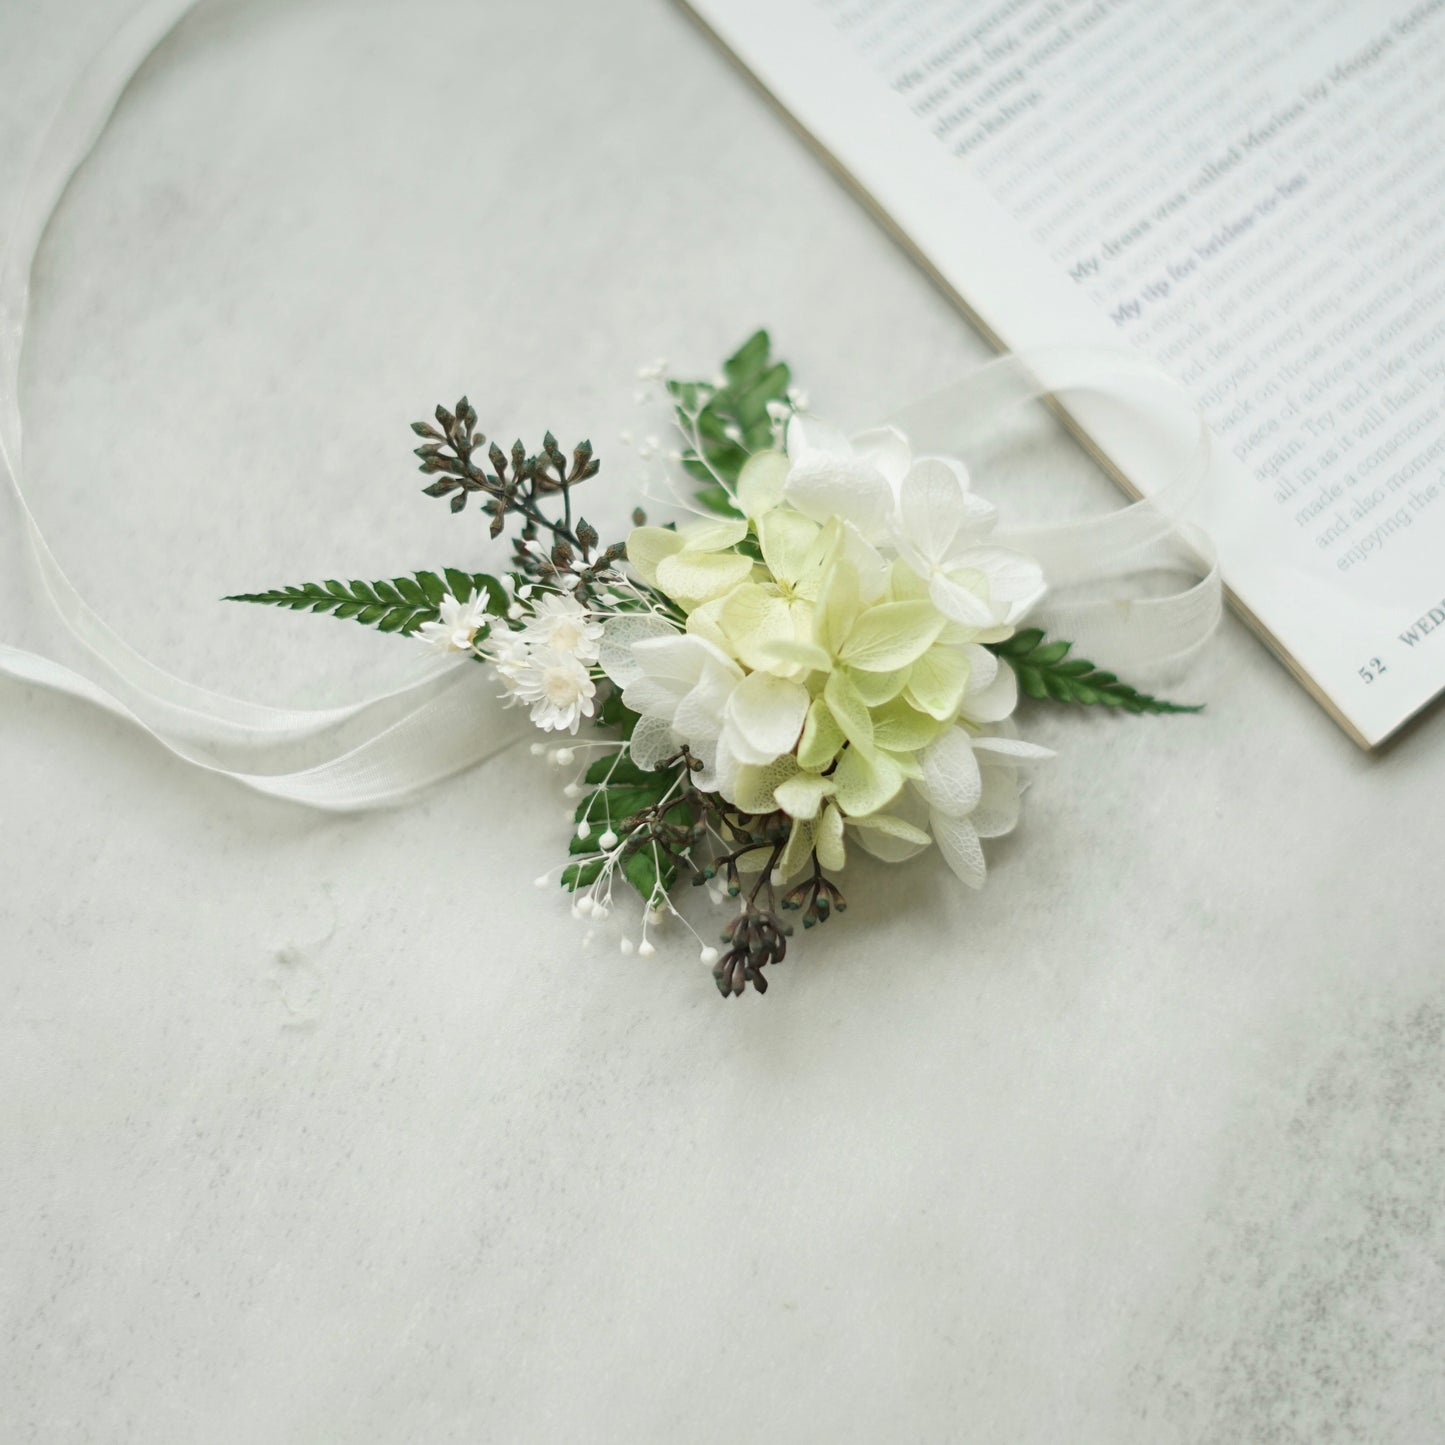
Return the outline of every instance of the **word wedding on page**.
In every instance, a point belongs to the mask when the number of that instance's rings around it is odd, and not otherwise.
[[[886,218],[997,344],[1016,350],[1079,343],[1134,347],[1192,390],[1219,442],[1201,518],[1214,536],[1235,603],[1357,742],[1377,745],[1445,688],[1445,90],[1445,0],[698,0],[689,6]],[[1126,486],[1147,496],[1154,481],[1138,422],[1072,402],[1069,414]]]

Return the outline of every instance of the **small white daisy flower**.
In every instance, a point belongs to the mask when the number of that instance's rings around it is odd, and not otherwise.
[[[574,655],[544,647],[531,650],[525,667],[516,671],[514,692],[520,701],[530,706],[532,721],[543,730],[576,733],[583,717],[593,715],[596,686],[586,666]]]
[[[461,602],[448,592],[439,603],[440,620],[424,622],[418,627],[417,636],[431,649],[438,652],[469,652],[473,650],[475,635],[487,624],[486,595],[483,591],[466,602]]]
[[[596,662],[604,628],[591,612],[574,597],[566,595],[547,594],[535,599],[532,613],[522,628],[523,636],[532,644],[574,657],[585,664]]]

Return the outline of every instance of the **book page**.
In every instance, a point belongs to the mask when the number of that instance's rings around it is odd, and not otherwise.
[[[692,7],[883,211],[996,339],[1014,349],[1076,342],[1126,344],[1151,357],[1193,391],[1220,444],[1204,518],[1219,543],[1226,583],[1278,649],[1360,741],[1376,744],[1445,687],[1445,88],[1445,0],[783,0],[692,0]],[[1133,486],[1149,491],[1148,467],[1119,420],[1072,407],[1075,416]]]

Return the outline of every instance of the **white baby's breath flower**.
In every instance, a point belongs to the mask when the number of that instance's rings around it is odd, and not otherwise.
[[[448,592],[439,603],[439,620],[421,623],[416,635],[432,650],[439,652],[471,652],[477,632],[485,626],[488,619],[486,607],[487,595],[483,592],[462,603]]]
[[[531,708],[531,720],[542,730],[577,733],[582,717],[593,715],[596,686],[587,667],[575,656],[545,647],[529,649],[525,663],[513,668],[510,683],[517,699]]]
[[[531,616],[524,623],[521,634],[529,643],[569,655],[589,664],[596,661],[604,627],[591,611],[570,595],[546,594],[536,599]]]

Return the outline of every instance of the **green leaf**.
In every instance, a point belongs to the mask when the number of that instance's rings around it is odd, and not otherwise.
[[[585,783],[596,785],[611,784],[646,784],[656,779],[659,774],[642,770],[625,754],[605,755],[595,760],[585,772]]]
[[[1024,629],[1005,641],[988,646],[1014,669],[1021,691],[1031,699],[1117,708],[1136,714],[1175,714],[1200,712],[1203,705],[1181,705],[1144,694],[1086,660],[1068,657],[1073,644],[1062,641],[1045,642],[1042,629]]]
[[[439,620],[439,603],[450,587],[460,601],[485,591],[490,612],[501,614],[507,605],[506,592],[494,577],[446,569],[447,587],[433,572],[418,572],[410,576],[372,582],[355,579],[345,583],[335,580],[282,587],[262,592],[232,595],[226,599],[331,615],[400,635],[411,635],[425,622]]]
[[[617,828],[634,815],[660,802],[672,781],[672,774],[665,772],[644,775],[644,784],[600,787],[585,797],[578,805],[573,815],[579,823],[585,818],[596,828]]]
[[[604,866],[605,861],[601,856],[568,865],[561,874],[561,886],[571,891],[588,886],[595,882],[600,875]]]
[[[645,903],[650,903],[659,890],[666,894],[675,879],[675,870],[664,855],[659,854],[650,846],[645,846],[624,859],[622,866],[623,875],[637,892]],[[661,856],[662,867],[657,866]]]
[[[735,503],[732,495],[724,486],[713,484],[702,488],[696,495],[696,500],[707,509],[722,516],[735,517],[743,515]],[[689,469],[692,474],[710,482],[712,475],[700,462],[695,462]]]
[[[750,383],[765,367],[770,353],[770,337],[765,329],[759,329],[742,344],[735,353],[724,362],[724,373],[730,386],[735,388]]]
[[[669,381],[668,388],[676,403],[679,420],[685,432],[696,426],[698,446],[683,453],[683,466],[688,473],[705,484],[699,499],[710,509],[724,515],[738,515],[721,483],[734,484],[749,456],[772,445],[773,433],[768,404],[786,401],[792,373],[785,363],[772,361],[768,333],[761,330],[752,335],[724,364],[725,384],[720,387],[701,381]]]

